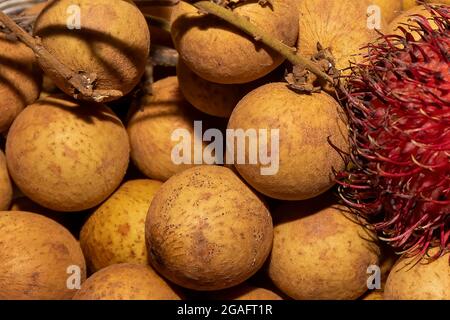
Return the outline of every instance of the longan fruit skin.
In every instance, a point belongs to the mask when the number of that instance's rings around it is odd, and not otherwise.
[[[9,40],[6,34],[0,32],[0,133],[6,132],[19,113],[28,105],[34,102],[40,94],[41,76],[36,67],[36,62],[33,51],[17,40]]]
[[[189,68],[202,78],[215,83],[227,84],[246,83],[261,78],[273,70],[283,62],[284,58],[225,22],[213,17],[199,13],[195,7],[185,2],[180,2],[174,9],[172,16],[172,37],[175,47],[183,60]],[[236,14],[246,17],[260,29],[289,46],[294,46],[298,36],[296,6],[295,2],[291,0],[273,0],[273,6],[262,6],[255,2],[246,3],[237,7],[233,10]]]
[[[37,17],[46,7],[50,1],[50,0],[42,2],[38,3],[37,3],[27,8],[20,13],[20,16],[35,16]]]
[[[113,112],[106,105],[76,102],[65,96],[49,96],[27,107],[18,117],[9,131],[6,146],[7,165],[12,179],[26,196],[40,205],[55,211],[68,212],[80,211],[91,208],[101,203],[118,187],[124,176],[129,162],[129,143],[125,128]]]
[[[277,81],[284,76],[284,71],[281,67],[265,76],[264,77],[248,83],[242,84],[224,84],[216,83],[203,79],[187,67],[187,66],[180,58],[177,67],[177,75],[180,89],[183,95],[188,102],[197,109],[202,112],[209,115],[222,118],[229,118],[232,112],[241,99],[248,93],[264,84]]]
[[[404,36],[404,33],[398,27],[402,27],[411,32],[415,40],[419,40],[421,37],[417,32],[413,31],[407,26],[403,25],[405,24],[409,25],[413,28],[418,26],[417,22],[414,21],[413,15],[419,15],[424,17],[430,19],[432,16],[428,9],[423,5],[414,6],[398,15],[388,26],[387,30],[388,34],[394,34]],[[437,29],[437,25],[433,22],[429,22],[433,29]]]
[[[115,264],[107,267],[97,272],[88,278],[74,297],[73,300],[181,300],[180,294],[175,291],[169,284],[154,271],[151,267],[137,264],[124,263],[122,264]]]
[[[418,257],[409,258],[401,257],[394,266],[389,275],[386,284],[384,295],[384,300],[450,300],[450,278],[449,255],[445,254],[436,260],[432,261],[421,260],[417,263]]]
[[[78,243],[68,230],[52,220],[37,214],[18,211],[5,211],[0,213],[0,271],[2,275],[0,279],[0,298],[11,300],[62,300],[71,299],[77,290],[67,287],[68,279],[71,275],[68,268],[72,266],[80,267],[80,282],[84,281],[86,277],[86,270],[84,258],[80,247]]]
[[[350,61],[357,62],[363,58],[357,54],[365,52],[359,49],[374,40],[380,35],[374,30],[369,30],[367,23],[367,8],[374,3],[372,0],[343,0],[339,1],[321,0],[296,0],[299,10],[299,37],[297,46],[299,54],[307,57],[312,56],[317,53],[317,43],[321,44],[323,48],[330,48],[336,64],[336,68],[342,70],[350,67]],[[387,26],[382,16],[381,26],[381,30]]]
[[[173,10],[173,6],[159,6],[151,5],[146,7],[144,6],[140,9],[143,13],[166,20],[170,22]]]
[[[322,198],[301,202],[283,203],[274,210],[275,223],[274,232],[274,243],[268,266],[268,274],[276,286],[284,293],[294,299],[303,300],[349,300],[358,298],[367,291],[368,267],[379,264],[380,251],[376,241],[376,236],[354,221],[339,208],[334,205],[324,205],[328,200]]]
[[[410,9],[413,7],[418,6],[419,2],[416,0],[402,0],[403,10],[405,10],[405,11]],[[424,2],[432,4],[450,4],[450,0],[424,0]]]
[[[150,262],[157,271],[171,281],[185,288],[204,291],[225,289],[242,283],[260,269],[270,252],[272,241],[272,222],[270,214],[263,202],[228,168],[216,166],[199,166],[184,171],[168,180],[154,196],[146,221],[146,237]]]
[[[44,207],[34,202],[30,199],[24,196],[14,197],[11,203],[10,210],[13,211],[22,211],[31,212],[42,215],[58,223],[64,227],[71,232],[74,237],[78,240],[80,235],[80,231],[86,218],[92,213],[87,211],[86,211],[67,214],[63,212],[54,211]]]
[[[417,0],[402,0],[402,7],[404,11],[405,9],[405,11],[410,9],[411,8],[415,6],[417,6]]]
[[[372,4],[377,5],[380,7],[382,16],[384,19],[386,23],[390,23],[393,19],[401,13],[403,9],[401,0],[371,0]]]
[[[377,291],[369,291],[367,294],[362,297],[362,300],[384,300],[383,296],[383,292]]]
[[[200,77],[186,66],[186,64],[180,59],[177,66],[177,73],[180,89],[185,97],[194,107],[203,112],[210,115],[225,118],[229,117],[237,104],[245,95],[250,90],[249,85],[237,84],[219,84],[208,81]]]
[[[289,89],[285,83],[271,83],[253,90],[240,101],[232,113],[228,125],[228,129],[256,130],[267,129],[270,136],[272,129],[279,129],[279,171],[273,174],[263,175],[260,170],[266,166],[261,164],[259,158],[257,164],[250,164],[248,158],[249,148],[246,148],[246,163],[235,163],[236,168],[242,177],[254,188],[265,195],[279,200],[305,200],[319,195],[331,188],[334,184],[333,168],[339,171],[344,169],[344,162],[337,151],[330,144],[328,139],[337,147],[342,150],[348,150],[348,136],[345,122],[338,103],[327,93],[299,94]],[[268,149],[272,145],[268,137]],[[237,150],[227,150],[235,153],[235,162]]]
[[[131,111],[128,122],[127,129],[131,146],[131,158],[141,172],[151,179],[165,181],[175,174],[194,166],[194,121],[203,119],[187,102],[182,94],[176,77],[168,77],[154,83],[152,87],[152,95],[147,97],[139,107]],[[172,151],[179,141],[172,141],[171,136],[173,132],[178,129],[183,129],[190,133],[191,141],[191,155],[192,163],[175,164],[172,160]]]
[[[148,6],[139,7],[143,14],[148,15],[159,18],[164,20],[170,24],[173,8],[173,6],[159,6],[152,5]],[[151,40],[152,44],[156,44],[168,46],[173,48],[173,44],[170,32],[154,26],[149,26],[151,36]]]
[[[145,71],[150,45],[150,33],[145,18],[138,8],[131,1],[89,0],[80,0],[75,3],[70,0],[57,0],[48,4],[38,17],[35,23],[33,33],[41,38],[44,46],[58,60],[76,72],[82,72],[95,75],[95,90],[117,90],[126,95],[136,86]],[[61,90],[70,95],[74,94],[72,87],[51,68],[45,65],[40,66]],[[80,9],[81,29],[69,28],[67,24],[71,16],[67,11],[71,5],[77,5]],[[119,97],[104,97],[103,102],[114,100]]]
[[[263,288],[255,288],[251,290],[232,300],[255,300],[253,301],[260,300],[268,300],[270,301],[283,300],[279,295],[267,289]]]
[[[267,300],[272,301],[279,300],[283,300],[283,298],[274,292],[265,288],[257,287],[245,283],[238,286],[227,289],[220,291],[211,293],[213,300]]]
[[[147,251],[145,241],[145,221],[150,204],[154,194],[158,190],[163,183],[159,181],[146,179],[135,180],[127,181],[105,202],[91,215],[82,228],[80,235],[80,243],[86,258],[88,267],[91,272],[95,272],[110,265],[121,263],[148,264]]]
[[[8,173],[5,156],[2,150],[0,150],[0,211],[8,210],[13,196],[13,191],[11,181]]]

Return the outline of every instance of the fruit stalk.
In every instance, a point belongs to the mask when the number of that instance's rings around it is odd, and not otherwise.
[[[123,95],[119,90],[96,90],[95,87],[96,74],[83,74],[72,70],[55,58],[43,45],[40,39],[32,36],[19,26],[8,16],[4,13],[0,11],[0,22],[16,36],[16,37],[33,51],[37,59],[41,65],[45,65],[49,71],[56,74],[67,81],[74,89],[74,99],[81,95],[87,100],[101,102],[108,97],[119,97]]]
[[[194,6],[203,11],[222,19],[238,28],[255,39],[263,43],[267,46],[284,56],[295,66],[301,66],[315,75],[319,78],[334,85],[335,81],[333,78],[321,70],[317,64],[297,54],[295,49],[286,45],[263,32],[256,26],[244,17],[240,16],[225,8],[219,5],[209,1],[198,1],[193,4]]]

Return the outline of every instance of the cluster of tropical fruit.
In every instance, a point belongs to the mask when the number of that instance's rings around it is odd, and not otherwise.
[[[21,25],[29,21],[29,42],[5,24],[0,33],[0,208],[0,299],[247,299],[254,300],[303,299],[450,299],[450,271],[447,254],[430,263],[394,254],[362,217],[353,214],[336,196],[335,175],[350,166],[342,155],[348,153],[350,142],[346,116],[334,89],[303,91],[283,79],[291,70],[285,56],[227,22],[199,9],[194,1],[181,1],[174,6],[157,7],[124,0],[52,0],[33,5],[11,18]],[[401,35],[404,24],[414,25],[411,14],[432,15],[426,6],[411,1],[389,0],[272,0],[229,2],[233,14],[243,16],[263,34],[290,47],[306,59],[331,55],[326,62],[348,76],[351,65],[363,60],[364,48],[382,33]],[[213,138],[239,131],[278,130],[279,136],[259,137],[258,151],[250,143],[227,153],[231,141],[224,141],[221,148]],[[162,48],[179,56],[177,66],[155,65]],[[175,154],[187,161],[174,161]]]

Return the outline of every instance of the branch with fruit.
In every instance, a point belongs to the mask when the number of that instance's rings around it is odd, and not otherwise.
[[[21,41],[33,50],[39,63],[46,72],[54,74],[54,76],[67,82],[67,87],[71,87],[70,95],[78,99],[89,100],[100,102],[107,100],[114,100],[123,96],[125,94],[119,90],[110,89],[106,90],[96,88],[97,75],[94,73],[89,74],[82,70],[73,70],[69,67],[60,61],[50,52],[45,47],[37,36],[34,37],[30,35],[12,19],[2,12],[0,12],[0,22]],[[296,53],[296,49],[288,46],[270,35],[261,30],[247,19],[220,5],[209,1],[197,1],[193,3],[199,10],[218,17],[224,20],[243,31],[258,41],[277,52],[286,58],[295,66],[311,73],[317,78],[321,80],[323,86],[327,83],[333,85],[337,84],[337,78],[325,73],[333,68],[326,64],[325,66],[303,57]],[[168,1],[170,0],[156,1],[153,0],[149,1],[138,1],[138,5],[150,5],[154,6],[175,5],[179,1]],[[169,26],[164,20],[147,16],[148,20],[152,21],[153,25],[168,30]],[[311,80],[313,83],[316,79]]]

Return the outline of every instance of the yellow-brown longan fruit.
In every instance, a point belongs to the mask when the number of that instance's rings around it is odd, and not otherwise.
[[[379,291],[370,291],[362,297],[362,300],[384,300],[383,296],[383,292]]]
[[[152,202],[146,221],[146,240],[151,264],[162,275],[178,285],[195,290],[205,291],[226,289],[244,282],[261,268],[269,253],[272,246],[272,220],[269,212],[264,204],[252,190],[247,187],[231,169],[217,166],[198,166],[184,171],[172,177],[159,189]]]
[[[60,224],[71,232],[77,240],[79,237],[80,231],[86,218],[89,216],[90,212],[86,212],[86,211],[67,214],[63,212],[54,211],[44,207],[34,202],[28,198],[23,196],[19,196],[12,199],[10,210],[13,211],[22,211],[31,212],[42,215],[46,217],[51,219]]]
[[[131,145],[131,158],[141,172],[150,178],[162,181],[166,180],[175,174],[193,166],[194,160],[194,138],[196,135],[194,131],[194,121],[202,119],[201,114],[190,106],[182,95],[176,77],[169,77],[158,81],[152,85],[152,95],[147,96],[140,106],[131,112],[127,128]],[[186,130],[191,138],[191,160],[186,163],[177,163],[173,160],[172,153],[174,149],[180,142],[172,138],[176,130]],[[204,144],[200,141],[200,145]]]
[[[38,15],[43,11],[50,1],[51,0],[49,0],[47,1],[46,1],[34,4],[31,6],[27,8],[20,13],[20,16],[29,17],[33,17],[33,16],[37,18]]]
[[[417,0],[401,0],[402,4],[403,11],[404,9],[405,11],[410,9],[411,8],[418,5]]]
[[[24,107],[32,103],[38,98],[40,91],[41,77],[37,71],[35,58],[32,50],[17,40],[10,40],[5,33],[0,33],[0,133],[6,132],[14,120]]]
[[[299,29],[298,52],[304,56],[311,56],[317,53],[317,43],[321,44],[323,48],[330,48],[335,60],[337,69],[344,69],[350,66],[349,61],[355,62],[362,58],[356,55],[364,53],[359,49],[379,36],[375,30],[371,30],[368,25],[368,7],[372,4],[372,0],[342,0],[338,1],[334,0],[295,0],[298,4],[300,16],[299,21],[300,25]],[[385,26],[384,19],[380,19],[380,30]]]
[[[236,138],[233,146],[227,144],[227,154],[235,154],[234,161],[235,167],[244,179],[258,191],[270,197],[283,200],[303,200],[317,196],[331,188],[334,184],[333,168],[339,171],[344,169],[344,162],[338,153],[330,143],[342,150],[347,150],[347,129],[338,103],[332,97],[325,93],[299,94],[289,89],[286,83],[271,83],[258,88],[246,95],[235,108],[228,123],[228,129],[233,129],[236,134],[240,130],[246,132],[248,137],[252,137],[251,132],[256,132],[251,139],[245,139],[247,145],[244,147]],[[261,157],[261,152],[270,155],[272,159],[271,164],[264,163]],[[249,163],[252,155],[255,159],[256,164]],[[245,159],[240,159],[239,154],[245,152]],[[266,143],[260,136],[267,136]],[[275,130],[279,130],[279,136],[277,139]],[[259,131],[266,129],[266,133]],[[276,143],[279,140],[277,149]]]
[[[371,0],[372,4],[379,6],[381,13],[382,16],[386,22],[387,23],[389,23],[397,16],[402,12],[402,1],[400,0]]]
[[[141,7],[138,2],[137,4],[144,15],[148,15],[165,21],[170,24],[172,12],[173,10],[173,6],[156,6],[152,4],[146,7],[144,3]],[[173,44],[170,32],[169,31],[156,26],[149,25],[149,29],[151,34],[152,45],[155,44],[163,45],[173,47]]]
[[[189,69],[183,61],[179,60],[177,68],[177,75],[180,88],[187,101],[200,111],[213,116],[222,117],[229,117],[237,104],[250,90],[250,85],[246,84],[219,84],[208,81],[202,78]]]
[[[154,193],[159,189],[162,183],[155,180],[140,179],[142,180],[132,180],[125,183],[91,215],[82,228],[80,236],[80,243],[86,258],[87,266],[92,273],[113,264],[124,263],[148,264],[147,251],[145,241],[145,221]]]
[[[24,194],[33,201],[47,208],[57,211],[81,211],[96,206],[106,199],[119,185],[125,174],[129,161],[129,145],[127,133],[121,122],[106,105],[75,102],[66,96],[49,96],[29,106],[17,117],[8,134],[6,146],[6,155],[9,171],[13,180]]]
[[[149,266],[125,263],[112,265],[97,272],[85,281],[81,288],[72,299],[77,300],[181,300],[180,295],[162,278],[152,269]]]
[[[403,8],[404,11],[411,9],[411,8],[416,6],[423,2],[435,4],[450,4],[450,0],[402,0]]]
[[[367,230],[338,208],[329,204],[321,197],[313,200],[281,204],[274,212],[275,225],[274,230],[274,243],[268,267],[269,276],[277,287],[287,295],[295,299],[304,300],[337,300],[358,299],[367,289],[368,267],[379,264],[380,251],[376,241],[376,236]]]
[[[73,276],[74,284],[82,283],[86,277],[86,270],[84,258],[79,244],[67,230],[56,222],[41,215],[27,212],[15,211],[0,212],[0,270],[1,274],[0,281],[0,299],[16,300],[52,300],[71,299],[76,292],[76,286],[72,287],[67,284],[71,284],[70,277]]]
[[[117,90],[126,95],[137,85],[145,70],[150,46],[150,33],[144,16],[132,1],[112,0],[79,0],[75,2],[71,0],[55,0],[48,4],[38,17],[34,26],[34,35],[41,38],[43,46],[57,59],[75,72],[81,72],[93,78],[95,90]],[[44,61],[39,61],[43,70],[55,83],[64,92],[72,96],[77,92],[54,70],[45,65]],[[106,94],[102,101],[109,101],[119,98]]]
[[[279,295],[272,291],[261,287],[257,287],[244,283],[244,284],[234,287],[216,292],[211,293],[213,299],[216,300],[278,300],[284,300]]]
[[[402,257],[397,262],[390,273],[387,280],[384,295],[384,300],[450,300],[450,276],[449,255],[447,254],[433,261],[428,261],[425,259],[417,262],[417,257],[411,258]],[[430,250],[430,253],[433,254],[434,250]]]
[[[0,149],[0,211],[7,210],[8,210],[12,199],[13,193],[12,186],[8,172],[6,161],[4,153]]]
[[[419,27],[415,19],[414,15],[419,15],[429,19],[432,17],[431,12],[423,5],[419,6],[415,6],[404,12],[395,18],[389,25],[387,29],[388,34],[395,34],[403,36],[404,34],[402,30],[398,27],[403,27],[413,35],[416,40],[420,40],[420,35],[413,29]],[[429,23],[432,27],[437,29],[437,25],[433,21]]]
[[[225,84],[246,83],[262,77],[270,72],[280,65],[284,59],[281,55],[266,47],[229,24],[212,16],[201,13],[193,6],[185,2],[180,2],[174,9],[172,16],[172,36],[175,46],[181,57],[190,69],[203,78],[212,82]],[[295,0],[273,0],[267,5],[262,5],[255,1],[247,2],[236,7],[233,12],[247,18],[261,30],[281,41],[288,46],[294,46],[298,36],[298,17]]]

